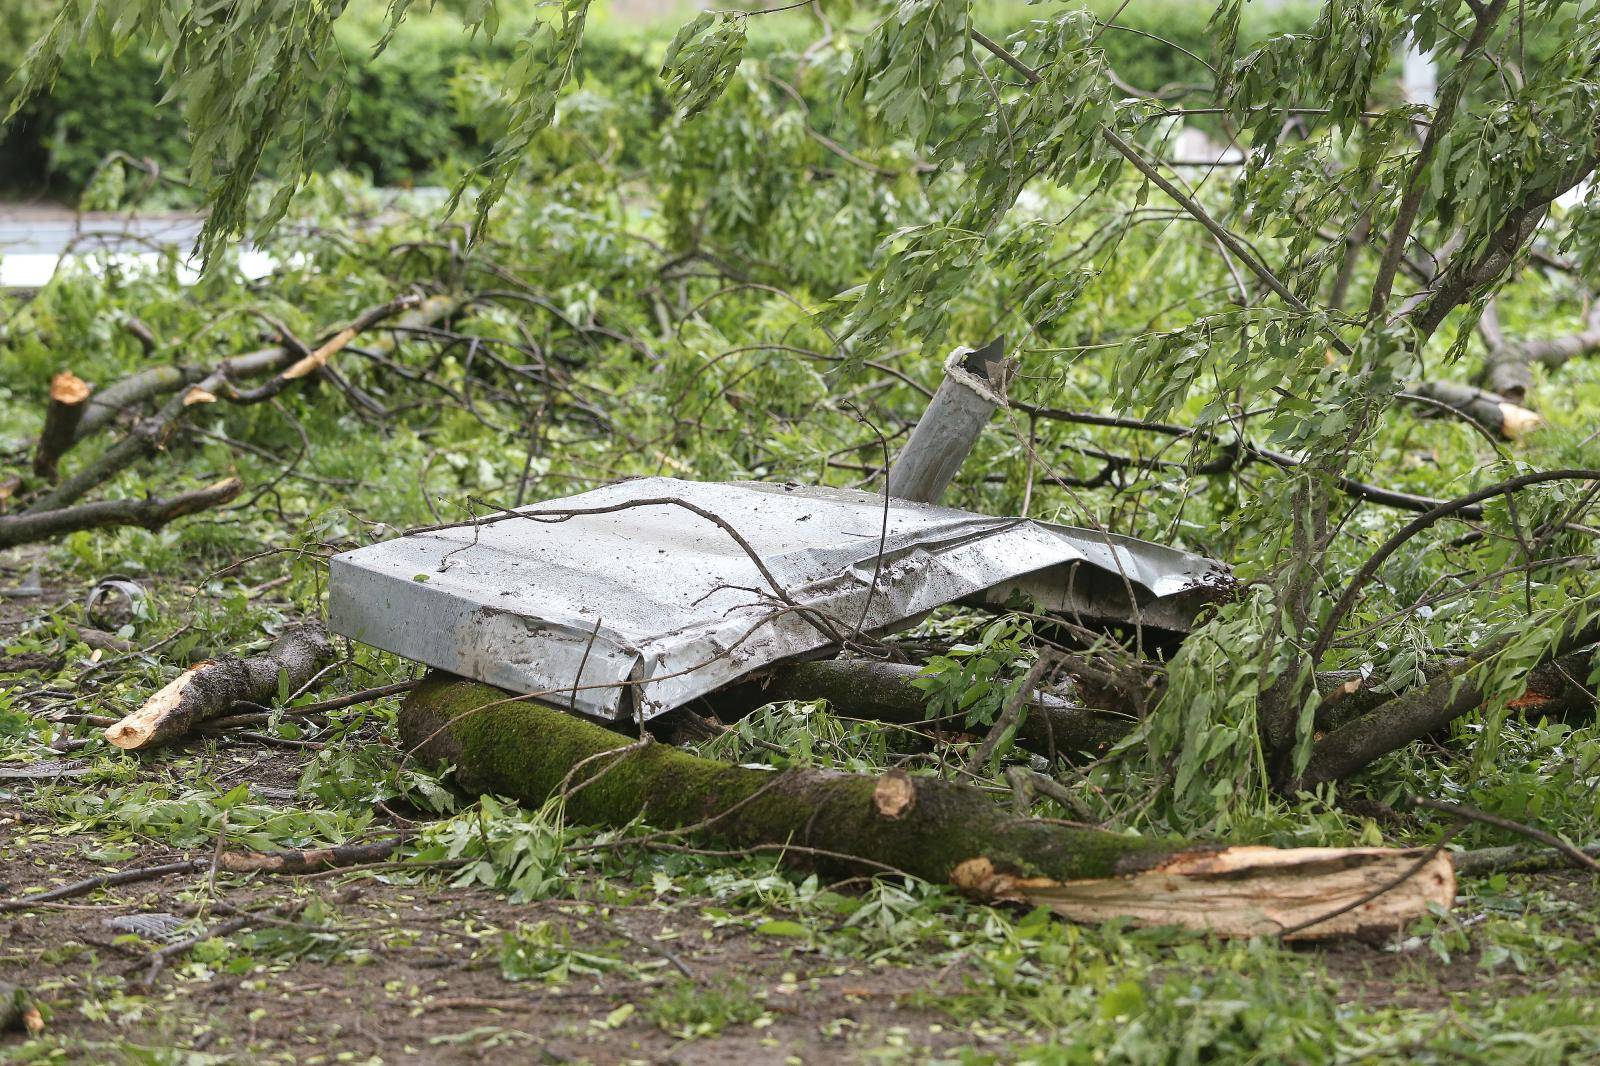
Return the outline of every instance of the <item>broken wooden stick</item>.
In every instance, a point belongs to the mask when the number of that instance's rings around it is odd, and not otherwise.
[[[147,700],[141,708],[105,730],[105,737],[118,748],[137,750],[154,747],[183,735],[204,721],[220,716],[236,704],[266,704],[279,693],[280,675],[291,690],[307,685],[335,656],[328,634],[319,623],[309,623],[287,627],[263,654],[246,658],[231,656],[194,665]]]
[[[953,886],[980,899],[1034,902],[1070,919],[1093,921],[1116,915],[1230,935],[1278,934],[1301,927],[1298,936],[1317,938],[1398,926],[1454,899],[1454,877],[1448,855],[1384,849],[1291,849],[1218,847],[1132,836],[1012,816],[975,787],[929,777],[875,776],[802,768],[772,771],[728,765],[659,744],[635,741],[586,720],[485,685],[436,672],[411,693],[399,711],[400,734],[407,749],[434,763],[454,765],[462,787],[540,804],[560,796],[569,819],[621,827],[642,816],[653,826],[703,833],[736,847],[777,849],[793,861],[823,852],[829,861],[874,872],[892,870]]]
[[[49,481],[55,481],[59,458],[71,447],[76,430],[87,409],[92,390],[90,385],[67,369],[52,376],[44,423],[36,446],[33,468],[37,476]]]

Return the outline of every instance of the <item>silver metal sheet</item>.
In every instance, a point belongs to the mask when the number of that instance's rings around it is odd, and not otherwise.
[[[1173,549],[1087,530],[891,499],[885,520],[884,496],[866,492],[785,484],[696,482],[648,477],[521,509],[518,516],[412,534],[336,556],[331,562],[330,619],[334,630],[355,640],[452,672],[602,718],[653,717],[783,659],[814,653],[836,642],[822,628],[844,633],[888,631],[940,605],[975,596],[999,597],[1020,586],[1053,609],[1181,629],[1193,611],[1183,603],[1218,583],[1220,564]],[[677,503],[717,516],[746,542],[749,552],[721,525]],[[572,515],[570,511],[614,507],[606,513]],[[884,559],[874,582],[881,538]]]

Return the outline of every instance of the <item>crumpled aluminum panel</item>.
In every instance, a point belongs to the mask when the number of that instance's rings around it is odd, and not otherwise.
[[[421,532],[335,556],[331,562],[330,621],[339,634],[420,662],[601,718],[651,718],[783,659],[807,655],[836,643],[818,624],[846,633],[890,631],[938,606],[969,597],[1003,598],[1020,586],[1053,610],[1180,629],[1225,572],[1210,560],[1155,544],[1031,520],[991,517],[946,507],[890,499],[885,537],[883,495],[792,484],[694,482],[647,477],[524,508],[514,517]],[[679,500],[720,518],[746,541],[748,553],[726,529],[683,506],[646,500]],[[781,588],[781,596],[754,563],[752,551]],[[607,508],[609,513],[570,515],[572,509]],[[881,572],[873,579],[881,537],[884,549]]]

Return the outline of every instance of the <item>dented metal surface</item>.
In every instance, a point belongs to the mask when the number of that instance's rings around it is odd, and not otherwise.
[[[602,718],[653,717],[771,664],[836,646],[840,635],[890,631],[941,605],[973,597],[1002,602],[1020,587],[1049,609],[1093,619],[1185,629],[1196,606],[1227,578],[1218,563],[1159,545],[1030,520],[991,517],[946,507],[890,500],[873,493],[787,484],[695,482],[647,477],[524,508],[515,516],[421,532],[335,556],[331,564],[330,622],[344,636],[430,665]]]

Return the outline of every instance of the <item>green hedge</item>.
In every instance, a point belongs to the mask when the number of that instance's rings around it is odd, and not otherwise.
[[[383,55],[371,60],[370,45],[379,36],[384,3],[359,3],[340,32],[349,92],[349,113],[328,148],[327,164],[358,170],[382,185],[433,181],[442,161],[475,159],[484,148],[470,116],[468,81],[475,72],[493,72],[510,58],[515,23],[511,18],[493,43],[466,35],[454,17],[445,13],[412,14]],[[28,105],[17,123],[0,133],[0,184],[70,194],[81,189],[100,161],[115,150],[154,159],[169,170],[180,170],[187,153],[184,125],[176,107],[158,107],[157,66],[146,56],[132,51],[92,64],[82,58],[68,61],[52,93]],[[651,98],[652,106],[626,109],[619,117],[626,155],[639,160],[638,143],[652,136],[665,111],[655,70],[671,27],[626,26],[601,16],[590,30],[580,57],[584,85],[603,87],[609,94]],[[1138,33],[1112,29],[1100,38],[1116,71],[1142,89],[1206,79],[1204,67],[1179,52]],[[1144,0],[1121,11],[1117,25],[1159,35],[1204,57],[1210,48],[1206,28],[1211,6],[1191,0]],[[800,13],[752,19],[749,56],[760,59],[788,51],[815,36],[815,23]],[[1009,2],[977,5],[984,29],[1001,37],[1030,19],[1046,16],[1054,7]],[[1260,36],[1307,25],[1307,7],[1288,6],[1250,16],[1247,35]],[[15,49],[0,45],[0,78],[16,63]],[[31,25],[0,25],[14,42],[31,36]],[[1091,6],[1109,13],[1113,5],[1094,0]]]

